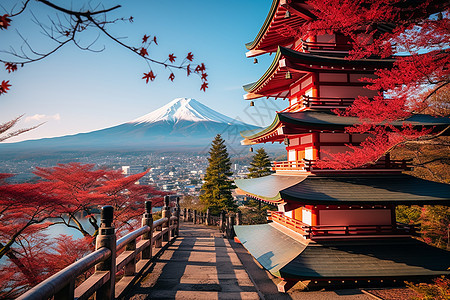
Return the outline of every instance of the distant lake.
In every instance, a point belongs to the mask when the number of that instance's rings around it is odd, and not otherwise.
[[[57,224],[51,226],[42,232],[49,235],[49,238],[56,237],[62,234],[72,236],[76,239],[83,237],[82,233],[75,229],[68,227],[63,224]],[[79,216],[78,214],[77,218],[80,222],[84,229],[92,235],[95,230],[89,222],[87,218]],[[153,213],[161,211],[163,207],[153,207],[152,210]],[[99,226],[100,224],[100,214],[94,214],[97,218]],[[48,221],[55,222],[61,221],[58,219],[51,219]],[[69,218],[65,218],[66,221]],[[71,224],[75,226],[72,222]]]

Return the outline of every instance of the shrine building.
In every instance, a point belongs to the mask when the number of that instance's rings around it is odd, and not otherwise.
[[[298,34],[301,25],[316,18],[312,11],[304,1],[273,0],[268,16],[255,39],[246,45],[248,58],[270,53],[274,54],[273,62],[266,71],[256,82],[244,86],[246,100],[252,103],[270,98],[285,99],[287,108],[277,112],[274,121],[266,128],[242,132],[243,144],[250,146],[265,143],[280,143],[286,147],[287,161],[273,162],[274,174],[259,178],[235,180],[238,190],[249,197],[278,207],[270,215],[268,224],[234,226],[238,239],[265,269],[284,280],[278,286],[280,291],[285,291],[298,281],[339,283],[389,282],[428,278],[450,274],[450,252],[430,246],[418,240],[418,229],[412,225],[396,222],[396,206],[401,205],[450,205],[450,185],[425,180],[402,173],[411,169],[407,160],[392,160],[388,153],[375,163],[345,170],[323,169],[317,168],[316,161],[325,158],[330,154],[350,151],[349,145],[358,146],[367,138],[368,134],[348,134],[344,128],[360,123],[359,118],[338,116],[333,109],[349,107],[358,96],[375,97],[377,92],[364,87],[368,84],[362,78],[374,78],[377,69],[391,67],[395,59],[374,59],[346,60],[352,45],[344,35],[338,33],[319,35]],[[450,119],[425,115],[414,115],[409,118],[391,123],[397,127],[407,124],[415,128],[429,128],[435,133],[449,135]],[[379,32],[392,30],[392,25],[376,25]]]

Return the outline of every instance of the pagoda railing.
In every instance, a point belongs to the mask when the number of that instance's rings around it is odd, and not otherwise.
[[[371,170],[373,169],[378,170],[401,170],[408,171],[412,170],[411,163],[412,159],[395,160],[389,159],[381,159],[372,164],[367,164],[350,170]],[[347,171],[345,170],[336,170],[324,168],[320,169],[316,167],[317,163],[317,160],[313,160],[303,159],[304,167],[306,171],[314,172],[327,171]]]
[[[305,165],[303,161],[277,161],[279,162],[274,161],[273,163],[272,161],[272,170],[276,171],[279,170],[304,170],[304,167]]]
[[[339,237],[349,237],[379,235],[416,235],[416,230],[415,225],[409,225],[401,223],[397,223],[392,225],[309,225],[298,220],[296,220],[285,215],[281,212],[270,212],[269,220],[280,224],[302,235],[307,239],[319,239]]]
[[[342,108],[347,107],[353,104],[355,98],[350,98],[328,97],[314,97],[306,95],[302,95],[300,100],[295,102],[286,108],[277,112],[281,113],[286,112],[295,112],[305,108]]]
[[[310,42],[302,40],[301,42],[301,46],[304,51],[348,51],[352,49],[352,45],[350,44],[331,43],[323,42]]]
[[[314,108],[332,108],[347,107],[353,104],[355,98],[350,98],[328,97],[313,97],[306,95],[302,95],[302,103],[305,107]]]

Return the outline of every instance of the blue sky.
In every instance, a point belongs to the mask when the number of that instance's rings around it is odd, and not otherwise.
[[[271,0],[188,1],[184,0],[164,1],[131,1],[102,1],[108,8],[120,3],[123,7],[115,11],[115,16],[134,17],[134,23],[119,23],[110,27],[110,32],[123,38],[126,43],[138,46],[144,34],[157,35],[159,46],[149,48],[150,55],[157,59],[165,59],[169,53],[174,53],[179,59],[192,50],[197,62],[204,62],[207,68],[209,87],[206,92],[200,91],[200,79],[195,76],[186,77],[184,71],[175,73],[176,77],[173,83],[167,80],[170,73],[159,66],[152,67],[158,75],[155,81],[147,85],[141,78],[148,68],[145,62],[129,51],[101,36],[95,45],[97,49],[105,47],[104,52],[96,53],[80,50],[73,45],[69,45],[42,61],[28,65],[9,75],[3,68],[0,72],[0,80],[9,80],[12,85],[10,93],[0,96],[0,124],[22,114],[26,114],[18,127],[27,127],[46,120],[46,123],[37,129],[9,141],[15,141],[86,132],[112,126],[132,120],[162,106],[175,98],[182,97],[194,98],[215,110],[232,117],[260,126],[269,124],[274,116],[262,107],[267,103],[273,108],[282,109],[286,104],[279,100],[255,100],[256,107],[249,109],[249,102],[244,100],[242,85],[255,81],[265,72],[274,57],[266,55],[258,58],[259,64],[253,64],[253,59],[245,57],[245,43],[252,41],[262,25],[270,8]],[[19,49],[22,44],[17,34],[17,30],[39,51],[50,49],[52,41],[39,33],[29,14],[25,14],[13,20],[11,27],[0,32],[0,49],[7,50],[11,45]],[[38,20],[46,20],[55,13],[41,4],[36,3],[30,6]],[[83,38],[86,46],[98,35],[87,33]],[[2,7],[9,9],[15,0],[2,0]],[[70,5],[68,1],[54,1],[61,5]],[[86,1],[72,1],[74,6]],[[5,11],[0,7],[0,15]],[[94,4],[100,1],[89,1]],[[7,57],[1,53],[2,58]]]

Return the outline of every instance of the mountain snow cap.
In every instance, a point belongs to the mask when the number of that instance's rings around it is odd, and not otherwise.
[[[182,120],[186,121],[197,122],[207,121],[220,123],[233,124],[244,124],[243,122],[235,120],[222,114],[217,112],[194,99],[188,98],[177,98],[162,107],[130,122],[139,124],[146,123],[154,123],[162,121],[171,122],[177,122]]]

